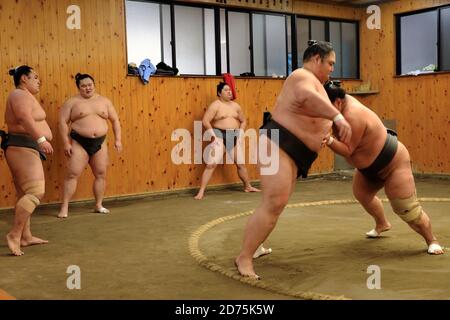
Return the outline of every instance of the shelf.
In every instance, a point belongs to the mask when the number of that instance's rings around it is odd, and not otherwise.
[[[368,91],[361,91],[347,92],[348,94],[353,95],[364,95],[377,94],[380,92],[377,90],[370,90]]]

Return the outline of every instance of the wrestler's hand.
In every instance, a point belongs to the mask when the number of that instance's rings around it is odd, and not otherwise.
[[[334,124],[338,131],[338,136],[340,141],[348,145],[350,142],[352,131],[350,126],[348,122],[344,119],[341,119],[334,122]]]
[[[213,140],[212,145],[215,146],[219,146],[223,143],[223,139],[218,137],[214,134],[212,136]]]
[[[114,145],[116,150],[117,150],[118,153],[121,153],[123,148],[121,141],[118,141],[116,140]]]
[[[242,140],[242,134],[241,136],[240,131],[235,137],[235,139],[233,136],[233,142],[236,141],[235,144],[236,147],[238,145],[241,144]]]
[[[72,145],[69,143],[65,145],[64,148],[64,154],[69,157],[71,157],[72,153]]]
[[[242,147],[243,143],[243,139],[242,136],[238,136],[236,139],[236,146],[238,146],[238,145]]]
[[[39,148],[43,153],[48,154],[53,154],[53,148],[49,141],[45,141],[39,144]]]
[[[330,138],[331,136],[331,132],[329,132],[323,139],[321,145],[321,147],[325,146]]]

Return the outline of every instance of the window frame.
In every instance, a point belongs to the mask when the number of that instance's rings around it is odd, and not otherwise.
[[[360,21],[356,20],[348,19],[322,17],[318,16],[313,16],[301,14],[296,14],[294,23],[296,28],[297,24],[297,18],[304,19],[308,20],[308,36],[311,40],[311,20],[317,20],[325,22],[325,41],[330,41],[330,22],[348,23],[352,23],[356,25],[356,69],[357,73],[355,77],[347,78],[349,77],[334,77],[331,79],[352,80],[360,80]],[[341,49],[342,47],[342,26],[340,23],[340,27],[341,31],[340,33],[340,37]],[[342,53],[341,55],[340,64],[342,69]],[[297,65],[298,68],[298,62]]]
[[[216,74],[214,75],[189,74],[179,73],[179,76],[186,77],[218,77],[217,71],[221,61],[220,56],[220,50],[218,56],[217,51],[218,45],[220,45],[220,38],[217,37],[220,35],[220,25],[218,26],[218,13],[220,19],[219,7],[215,5],[206,3],[194,3],[171,0],[128,0],[128,1],[148,3],[153,3],[161,5],[169,5],[170,13],[170,24],[171,28],[170,33],[171,38],[170,43],[171,47],[172,63],[171,67],[176,68],[176,46],[175,23],[175,5],[206,9],[212,9],[214,12],[215,52],[216,62]],[[127,25],[126,20],[126,0],[123,0],[124,7],[125,49],[125,55],[128,66],[128,44],[126,36],[127,34],[126,29]],[[162,22],[160,19],[161,31],[160,35],[161,39],[161,56],[164,62],[164,50],[162,38],[163,36],[163,29]],[[134,76],[129,74],[127,69],[127,76]]]
[[[217,39],[216,20],[216,14],[217,10],[216,10],[215,6],[208,5],[204,5],[196,3],[191,4],[191,3],[186,4],[179,2],[170,3],[171,21],[171,36],[172,58],[172,67],[177,68],[176,61],[176,33],[175,27],[176,23],[175,16],[175,6],[182,6],[194,8],[207,9],[212,9],[214,17],[214,29],[215,38],[214,45],[215,51],[214,55],[217,59],[217,55],[216,55],[218,43],[220,42],[220,39]],[[216,66],[215,75],[199,74],[192,74],[180,73],[180,76],[217,76],[217,61],[215,64]],[[206,71],[206,59],[205,52],[203,52],[203,62],[205,73]],[[203,30],[203,36],[204,34],[205,27],[204,20],[205,12],[202,10],[203,22],[202,26]],[[205,45],[205,39],[203,39],[203,48]],[[220,28],[219,31],[219,36],[220,34]]]
[[[276,16],[280,16],[285,18],[285,23],[284,27],[286,42],[286,54],[285,58],[286,74],[281,78],[285,78],[289,75],[288,72],[288,45],[289,41],[287,31],[287,17],[291,17],[291,50],[293,51],[294,43],[294,39],[292,31],[292,26],[293,14],[260,10],[241,8],[226,8],[220,7],[221,9],[225,9],[226,40],[227,42],[226,50],[227,58],[227,68],[226,72],[229,73],[230,71],[229,36],[229,27],[228,12],[232,12],[245,13],[249,16],[249,37],[250,41],[249,45],[250,63],[250,72],[254,74],[255,72],[254,60],[253,25],[253,20],[252,15],[255,14]],[[270,76],[254,76],[261,78],[273,78]],[[236,77],[240,75],[232,75]],[[292,70],[295,70],[294,66]]]
[[[123,0],[124,7],[125,49],[125,56],[128,65],[128,47],[126,27],[126,1],[132,1],[148,3],[153,3],[170,6],[171,41],[170,41],[172,57],[172,67],[176,68],[176,42],[175,35],[174,6],[176,5],[201,8],[214,10],[215,55],[216,71],[216,75],[183,74],[179,73],[180,77],[220,77],[224,72],[221,65],[222,60],[220,46],[220,10],[225,9],[226,40],[227,68],[226,73],[230,70],[229,52],[228,11],[245,13],[249,15],[250,48],[249,48],[251,72],[254,73],[253,40],[253,31],[252,14],[275,15],[285,17],[286,57],[285,55],[286,74],[279,79],[284,79],[289,76],[289,63],[288,58],[290,41],[292,65],[292,71],[298,68],[297,36],[298,32],[296,23],[298,18],[309,19],[309,25],[311,25],[311,20],[320,20],[325,21],[325,31],[326,41],[329,41],[329,22],[333,21],[336,22],[355,23],[356,27],[356,49],[357,64],[356,66],[357,74],[355,78],[347,78],[341,77],[333,79],[352,80],[359,80],[360,76],[360,21],[349,19],[322,17],[297,13],[293,13],[267,10],[255,8],[238,8],[225,6],[220,4],[204,3],[195,3],[173,0]],[[288,33],[288,21],[287,17],[290,17],[291,40],[289,40]],[[275,79],[270,76],[252,76],[252,78],[256,78]],[[162,42],[161,49],[162,53],[161,56],[164,60],[164,48]],[[311,35],[311,28],[309,28],[309,38]],[[239,75],[234,75],[234,77],[242,77]],[[161,31],[161,38],[163,32]],[[132,75],[127,73],[131,77]]]
[[[415,15],[427,12],[431,12],[436,11],[437,13],[437,41],[436,45],[437,53],[437,71],[422,74],[418,74],[418,76],[423,75],[450,72],[450,70],[441,70],[441,64],[442,60],[441,55],[441,9],[450,9],[450,4],[445,4],[438,6],[400,13],[394,14],[395,23],[396,43],[396,77],[400,77],[411,76],[411,75],[401,73],[402,64],[401,57],[402,48],[401,47],[401,18],[403,17]]]
[[[229,12],[246,13],[249,17],[249,39],[250,39],[249,43],[250,65],[250,72],[254,74],[254,69],[253,46],[253,23],[250,11],[246,9],[242,8],[222,8],[225,9],[225,20],[226,38],[226,42],[227,68],[226,72],[230,74],[230,49],[229,42],[230,44],[229,31],[229,18],[228,16]],[[220,70],[215,70],[218,71]]]
[[[217,77],[217,51],[218,45],[221,41],[217,37],[218,31],[220,35],[220,29],[217,30],[217,24],[216,20],[217,18],[216,14],[217,10],[217,6],[211,4],[205,3],[194,3],[174,1],[167,1],[163,2],[161,1],[152,0],[143,2],[157,2],[161,4],[166,4],[170,6],[171,30],[171,36],[172,58],[172,68],[178,68],[176,62],[176,48],[175,19],[175,5],[182,6],[191,7],[205,9],[212,9],[214,13],[214,23],[215,45],[216,67],[216,75],[197,74],[193,74],[179,73],[180,76],[191,77],[189,76],[212,77]],[[204,21],[203,22],[203,29],[205,28]],[[204,65],[206,65],[206,61],[204,59]],[[203,58],[206,59],[205,55]],[[204,11],[202,14],[204,15]]]

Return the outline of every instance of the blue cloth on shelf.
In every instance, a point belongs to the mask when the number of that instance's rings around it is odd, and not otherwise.
[[[139,73],[140,77],[144,84],[150,83],[149,82],[151,74],[152,76],[156,71],[156,70],[155,66],[151,63],[150,59],[144,59],[141,63],[139,67]]]

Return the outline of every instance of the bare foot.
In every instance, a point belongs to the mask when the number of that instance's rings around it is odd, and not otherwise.
[[[235,261],[235,265],[237,268],[239,273],[244,277],[248,277],[252,278],[256,280],[260,280],[261,279],[254,271],[253,264],[251,258],[250,260],[242,259],[238,257]]]
[[[260,245],[253,255],[253,258],[257,258],[262,256],[270,254],[272,251],[272,249],[270,248],[264,248],[263,245]]]
[[[61,209],[58,215],[56,216],[59,218],[67,218],[68,216],[68,208],[61,208]]]
[[[379,237],[382,232],[385,232],[390,230],[391,229],[391,225],[392,224],[388,223],[384,225],[376,225],[375,229],[373,229],[370,231],[366,233],[366,236],[370,238],[375,238]]]
[[[198,194],[193,198],[196,200],[202,200],[204,196],[204,192],[203,191],[199,191]]]
[[[106,214],[110,213],[110,210],[107,209],[102,206],[100,207],[96,207],[94,211],[96,213],[101,213]]]
[[[381,225],[377,225],[375,229],[378,233],[380,233],[388,231],[393,227],[391,225],[388,221],[387,224]]]
[[[18,256],[20,256],[24,254],[20,247],[20,237],[15,237],[10,234],[7,234],[6,238],[7,242],[7,244],[13,255]]]
[[[434,241],[429,244],[427,252],[432,255],[439,255],[444,253],[443,249],[439,244],[437,241]]]
[[[247,186],[249,187],[246,187],[244,191],[247,192],[260,192],[261,190],[251,186]]]
[[[30,246],[34,245],[47,244],[48,242],[48,240],[41,239],[33,236],[30,238],[24,239],[23,237],[20,242],[20,243],[22,247]]]

